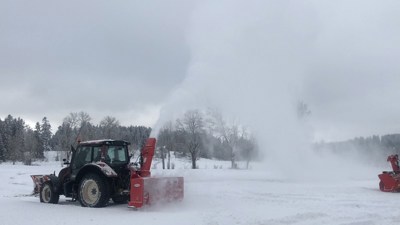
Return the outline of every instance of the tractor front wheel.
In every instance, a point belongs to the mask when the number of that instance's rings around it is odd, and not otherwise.
[[[95,207],[97,208],[106,206],[110,198],[109,185],[105,177],[94,174],[91,173],[83,177],[80,183],[78,192],[79,200],[82,206],[87,207]]]
[[[42,187],[40,189],[40,202],[47,203],[57,204],[59,200],[59,195],[54,191],[52,183],[48,181],[48,182],[43,183]]]

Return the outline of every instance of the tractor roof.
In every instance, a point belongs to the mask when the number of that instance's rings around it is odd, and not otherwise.
[[[93,146],[110,145],[121,145],[125,146],[130,145],[130,143],[126,141],[122,140],[104,139],[100,139],[102,140],[96,140],[84,141],[79,143],[79,146]]]

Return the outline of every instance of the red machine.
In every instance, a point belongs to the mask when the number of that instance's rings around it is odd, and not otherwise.
[[[41,202],[47,203],[58,204],[60,194],[71,198],[74,201],[79,200],[82,206],[87,207],[103,207],[108,205],[110,198],[115,203],[124,203],[128,202],[129,207],[139,208],[147,204],[152,204],[156,202],[179,200],[183,199],[184,193],[184,184],[183,177],[151,177],[150,169],[156,145],[156,138],[149,138],[146,143],[141,152],[139,165],[130,163],[128,147],[129,143],[121,140],[112,140],[110,139],[80,142],[76,149],[72,149],[72,155],[71,162],[65,161],[66,167],[61,170],[58,176],[54,174],[46,175],[33,175],[31,176],[35,184],[34,193],[39,194]]]
[[[381,191],[388,192],[399,192],[400,190],[400,172],[399,159],[397,153],[396,155],[392,155],[388,156],[387,161],[391,163],[391,164],[393,171],[383,171],[382,174],[377,175],[380,179],[380,181],[379,186]]]
[[[172,201],[179,200],[183,199],[184,190],[184,186],[183,177],[160,177],[154,178],[149,176],[151,175],[150,169],[152,160],[154,153],[156,142],[156,138],[149,138],[145,146],[142,151],[142,161],[143,166],[138,170],[131,169],[130,202],[129,200],[128,206],[131,207],[139,208],[146,204],[152,205],[150,204],[166,201]]]

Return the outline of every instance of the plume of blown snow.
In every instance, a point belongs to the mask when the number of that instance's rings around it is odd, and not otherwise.
[[[155,128],[155,133],[165,121],[177,118],[186,110],[196,108],[217,107],[223,114],[239,118],[240,122],[249,127],[256,137],[260,149],[265,159],[265,169],[273,169],[281,172],[283,176],[300,178],[324,177],[329,169],[331,176],[345,171],[337,172],[339,168],[353,169],[355,163],[329,156],[315,155],[310,148],[313,137],[313,130],[308,122],[299,119],[296,113],[296,103],[302,99],[304,78],[315,60],[315,50],[321,41],[318,37],[321,27],[321,19],[318,12],[319,3],[311,1],[201,1],[196,6],[191,19],[191,25],[188,31],[188,40],[191,50],[191,59],[186,78],[179,88],[172,94],[161,110],[160,119]]]

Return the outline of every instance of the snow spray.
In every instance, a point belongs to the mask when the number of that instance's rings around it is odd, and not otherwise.
[[[191,26],[188,30],[188,40],[191,50],[191,60],[186,78],[181,85],[170,97],[161,110],[160,119],[155,128],[156,132],[164,122],[178,116],[188,109],[199,108],[216,107],[225,115],[239,118],[240,122],[248,126],[257,139],[259,148],[265,159],[266,168],[281,172],[286,177],[293,178],[312,177],[318,175],[325,176],[319,172],[328,169],[326,159],[320,159],[312,153],[311,146],[313,136],[311,127],[303,120],[299,120],[296,110],[297,104],[302,98],[304,76],[311,61],[319,27],[317,15],[313,7],[306,2],[292,1],[254,1],[250,2],[242,1],[201,1],[193,12]],[[333,168],[341,164],[334,163]]]

